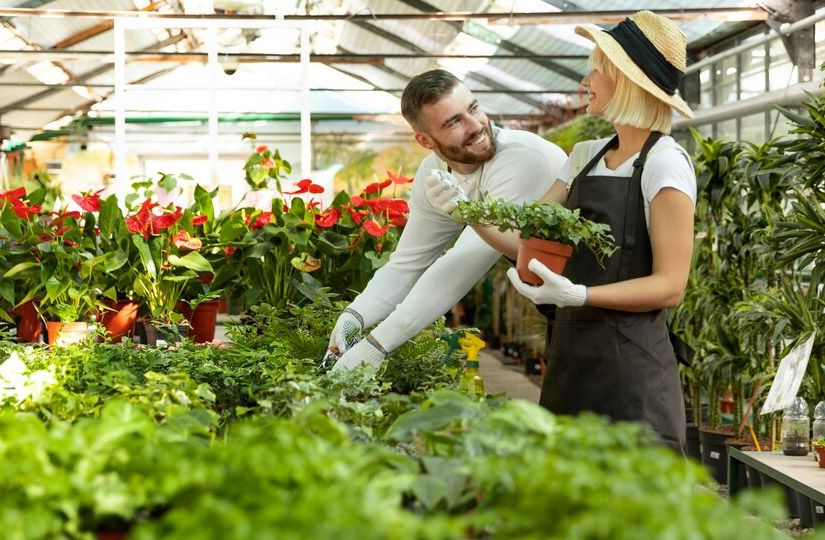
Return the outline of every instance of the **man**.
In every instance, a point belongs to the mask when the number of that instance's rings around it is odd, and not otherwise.
[[[469,90],[453,75],[443,70],[432,70],[414,77],[405,88],[401,100],[402,114],[414,131],[415,141],[433,153],[423,160],[416,173],[411,196],[409,217],[396,249],[385,266],[378,270],[365,289],[338,318],[329,343],[329,350],[341,355],[333,370],[348,369],[365,363],[378,367],[387,354],[431,324],[463,297],[500,257],[500,253],[481,239],[475,231],[451,219],[440,202],[428,200],[425,182],[433,174],[450,173],[469,199],[501,198],[518,202],[538,200],[556,178],[567,156],[559,147],[530,132],[494,128]],[[348,348],[348,338],[380,322],[365,339]],[[457,235],[453,248],[442,252]]]

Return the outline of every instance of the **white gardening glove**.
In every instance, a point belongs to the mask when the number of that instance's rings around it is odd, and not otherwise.
[[[470,200],[460,186],[458,182],[449,172],[433,169],[426,182],[427,196],[433,208],[446,215],[451,216],[457,206],[458,202]]]
[[[332,368],[332,371],[347,370],[360,366],[364,364],[376,367],[381,365],[387,353],[371,335],[366,337],[354,345],[345,353],[341,356]]]
[[[359,340],[364,327],[362,316],[350,308],[346,308],[339,317],[333,329],[329,342],[329,350],[339,355],[345,353],[352,344]]]
[[[542,279],[543,284],[536,286],[524,283],[519,277],[516,268],[510,268],[507,273],[509,279],[518,292],[536,304],[553,304],[559,307],[571,306],[576,307],[585,305],[587,301],[587,288],[583,285],[574,284],[568,279],[555,273],[535,259],[531,259],[528,264],[528,268]]]

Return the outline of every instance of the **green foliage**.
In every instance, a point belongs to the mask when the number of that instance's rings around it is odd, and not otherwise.
[[[572,151],[573,147],[579,142],[604,138],[614,135],[615,131],[610,123],[598,116],[586,115],[581,115],[566,123],[560,126],[554,127],[542,134],[544,138],[556,144],[568,154]]]
[[[600,263],[614,253],[616,249],[609,225],[594,222],[580,216],[579,209],[571,210],[557,203],[530,203],[518,204],[501,199],[493,199],[485,201],[464,201],[459,203],[455,213],[460,220],[468,224],[495,225],[500,231],[517,230],[521,238],[525,239],[535,237],[576,246],[581,244],[591,250]]]

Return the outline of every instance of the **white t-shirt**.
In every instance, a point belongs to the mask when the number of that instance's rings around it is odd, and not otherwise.
[[[697,191],[695,174],[693,166],[686,151],[671,136],[662,136],[654,145],[649,152],[642,172],[641,185],[646,221],[649,229],[649,204],[661,189],[668,187],[676,189],[688,195],[695,206]],[[558,178],[569,185],[589,161],[609,142],[610,138],[582,142],[575,145]],[[640,154],[636,153],[614,170],[608,169],[603,156],[588,173],[588,175],[626,177],[633,176],[633,163]]]
[[[388,351],[392,351],[443,315],[475,285],[500,257],[499,253],[480,238],[473,229],[455,221],[432,207],[426,193],[426,181],[432,169],[446,170],[446,164],[433,154],[423,160],[416,173],[411,195],[409,217],[398,244],[387,264],[377,271],[365,289],[351,304],[351,308],[362,316],[366,327],[382,321],[372,332],[373,337]],[[470,198],[478,200],[483,197],[502,198],[516,202],[534,201],[539,199],[558,176],[567,157],[559,147],[532,133],[518,130],[496,129],[496,152],[493,158],[468,176],[452,172]],[[452,248],[443,250],[460,234]]]

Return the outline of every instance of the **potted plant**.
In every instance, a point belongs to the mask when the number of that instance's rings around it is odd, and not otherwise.
[[[537,285],[542,283],[541,279],[527,269],[527,264],[531,258],[536,258],[555,272],[561,274],[568,258],[572,255],[574,247],[582,245],[590,250],[601,264],[617,250],[608,225],[597,223],[581,216],[578,209],[572,210],[557,203],[543,203],[539,202],[519,204],[500,199],[492,199],[483,201],[466,201],[459,203],[455,213],[460,220],[471,225],[494,225],[501,231],[517,230],[520,240],[517,267],[521,280]]]
[[[825,436],[821,436],[812,442],[812,447],[815,453],[815,458],[818,462],[820,468],[825,468]]]
[[[137,207],[132,207],[124,222],[131,234],[130,239],[134,248],[129,265],[129,278],[134,284],[134,290],[148,316],[148,329],[147,338],[150,343],[155,329],[168,337],[167,341],[174,340],[186,331],[186,321],[179,307],[188,282],[197,278],[200,274],[213,271],[211,264],[200,252],[202,242],[194,236],[193,211],[171,204],[163,206],[151,199],[152,192],[147,189],[144,182],[136,186],[144,189],[145,200]]]

